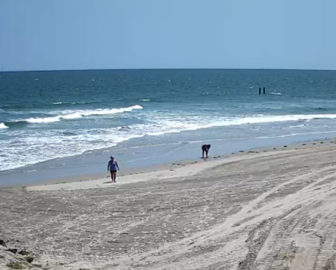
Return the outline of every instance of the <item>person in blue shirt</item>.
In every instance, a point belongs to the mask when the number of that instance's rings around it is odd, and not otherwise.
[[[107,170],[110,171],[111,179],[112,182],[115,183],[116,183],[116,180],[117,170],[119,170],[119,167],[117,162],[113,156],[111,156],[107,166]]]

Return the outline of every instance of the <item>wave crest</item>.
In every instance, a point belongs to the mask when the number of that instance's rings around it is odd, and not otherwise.
[[[6,129],[9,127],[7,126],[6,125],[6,124],[1,122],[0,125],[0,129]]]
[[[232,117],[213,119],[205,119],[201,120],[197,118],[191,119],[185,122],[172,119],[167,119],[161,120],[161,119],[148,130],[146,131],[144,135],[153,135],[151,136],[163,135],[169,133],[173,133],[187,131],[197,130],[207,128],[220,127],[224,127],[254,124],[262,124],[273,123],[297,121],[308,121],[318,119],[336,119],[336,114],[313,114],[305,115],[258,115],[242,117]]]
[[[251,124],[265,123],[276,122],[297,121],[311,120],[316,119],[336,119],[336,114],[302,114],[298,115],[259,115],[237,119],[233,119],[233,120],[228,122],[226,125],[232,125]]]
[[[129,112],[138,109],[142,109],[144,108],[140,105],[134,105],[129,107],[121,108],[105,109],[85,110],[69,110],[65,111],[60,114],[55,116],[41,117],[33,117],[21,120],[19,121],[24,121],[28,123],[50,123],[57,122],[63,120],[69,120],[78,119],[84,117],[96,115],[111,115],[120,113]]]

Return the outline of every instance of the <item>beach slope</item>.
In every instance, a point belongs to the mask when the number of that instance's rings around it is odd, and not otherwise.
[[[336,269],[336,146],[333,140],[236,154],[227,157],[189,163],[174,164],[163,170],[120,177],[117,185],[106,183],[108,178],[81,182],[47,185],[24,188],[4,188],[0,190],[0,266],[5,269],[12,263],[22,263],[23,267],[54,269],[263,269],[320,269],[327,270]],[[28,263],[27,256],[32,256]]]

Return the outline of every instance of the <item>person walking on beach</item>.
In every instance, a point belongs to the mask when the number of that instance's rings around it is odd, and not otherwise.
[[[201,146],[202,150],[202,156],[203,160],[204,158],[208,158],[208,153],[211,146],[210,144],[205,144]]]
[[[111,179],[112,183],[116,183],[116,180],[117,170],[119,170],[119,167],[117,162],[113,156],[111,156],[107,166],[107,170],[110,171]]]

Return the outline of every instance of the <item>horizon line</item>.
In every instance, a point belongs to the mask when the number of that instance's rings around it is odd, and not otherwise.
[[[26,72],[51,72],[72,71],[116,71],[137,70],[283,70],[304,71],[336,71],[336,69],[327,69],[321,68],[321,69],[289,68],[90,68],[86,69],[43,69],[21,70],[4,70],[0,71],[0,73],[5,73]]]

